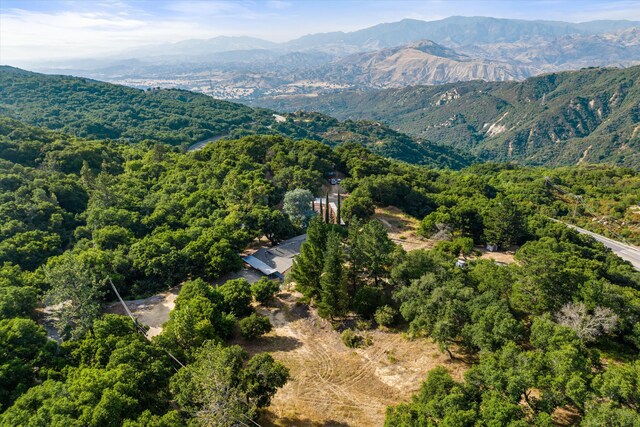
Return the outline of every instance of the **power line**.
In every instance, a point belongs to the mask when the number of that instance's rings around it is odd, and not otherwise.
[[[117,290],[110,276],[107,276],[109,282],[113,290],[128,316],[131,318],[137,331],[143,334],[143,335],[147,340],[152,341],[148,336],[146,331],[143,326],[139,323],[135,317],[131,312]],[[163,348],[163,351],[183,368],[186,366],[183,363],[167,350]],[[262,427],[261,425],[246,415],[245,413],[240,414],[258,427]],[[239,423],[246,427],[251,427],[238,419],[236,419]]]
[[[123,306],[126,312],[133,322],[136,329],[139,332],[149,341],[152,339],[147,335],[147,331],[137,320],[131,312],[114,285],[110,276],[108,276],[108,279],[112,288],[120,302]],[[162,349],[165,353],[183,368],[186,366],[170,352],[167,349],[163,348]]]

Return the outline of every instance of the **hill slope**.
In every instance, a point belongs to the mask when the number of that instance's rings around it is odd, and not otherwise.
[[[11,117],[26,123],[59,131],[84,138],[110,139],[135,143],[147,140],[185,146],[216,136],[238,137],[253,134],[274,134],[300,139],[313,139],[332,145],[352,141],[368,147],[374,152],[408,162],[436,167],[462,168],[470,164],[472,157],[451,149],[420,141],[389,129],[379,123],[361,122],[340,122],[330,117],[319,115],[305,118],[304,122],[290,120],[269,110],[251,108],[240,104],[217,100],[205,95],[182,90],[141,90],[77,77],[43,75],[9,67],[0,67],[0,116]]]
[[[354,92],[326,95],[313,98],[276,98],[261,105],[292,111],[300,109],[320,111],[343,119],[347,118],[379,120],[402,132],[469,151],[483,159],[505,161],[511,160],[529,164],[563,165],[607,162],[640,168],[640,66],[626,69],[592,69],[543,75],[520,82],[464,82],[431,87],[420,86],[386,90],[371,93]]]
[[[348,86],[375,88],[388,88],[419,84],[441,84],[450,82],[480,79],[490,81],[521,80],[532,75],[526,67],[505,62],[474,58],[457,52],[428,40],[423,40],[402,46],[349,55],[315,71],[314,76],[326,81]]]

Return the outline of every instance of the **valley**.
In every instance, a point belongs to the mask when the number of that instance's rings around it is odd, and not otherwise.
[[[219,1],[17,2],[0,3],[0,50],[10,64],[0,65],[0,427],[435,427],[639,427],[640,421],[640,10],[631,2],[501,2]],[[451,16],[461,11],[504,16]]]
[[[292,96],[315,96],[349,90],[369,90],[402,87],[412,85],[433,85],[472,80],[497,81],[520,81],[539,74],[595,66],[627,67],[640,64],[640,23],[631,21],[618,21],[575,24],[563,22],[533,21],[458,16],[429,22],[410,19],[378,25],[356,31],[309,35],[283,43],[274,43],[254,38],[224,37],[148,46],[123,52],[110,59],[41,63],[31,68],[48,73],[72,74],[144,89],[160,87],[196,91],[221,99],[253,102],[265,97]]]
[[[625,69],[597,68],[532,77],[522,82],[466,82],[435,86],[415,86],[377,91],[350,91],[313,97],[277,97],[259,100],[255,104],[284,111],[318,111],[344,119],[381,121],[400,132],[470,152],[484,161],[511,161],[533,165],[570,165],[605,162],[623,165],[638,169],[639,165],[635,147],[640,140],[635,130],[639,121],[637,102],[639,96],[640,66]]]

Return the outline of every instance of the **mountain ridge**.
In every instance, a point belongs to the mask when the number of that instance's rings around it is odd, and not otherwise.
[[[192,40],[141,49],[139,56],[129,60],[124,56],[109,61],[104,59],[39,67],[38,71],[79,75],[140,88],[169,87],[201,92],[222,99],[251,100],[267,96],[294,94],[316,95],[347,89],[368,89],[389,88],[421,84],[440,84],[455,81],[481,79],[494,81],[519,80],[542,73],[574,69],[590,66],[631,66],[640,64],[640,21],[595,21],[578,24],[558,21],[534,21],[477,17],[451,17],[436,21],[405,20],[381,24],[355,31],[312,34],[285,43],[276,43],[249,37],[222,37],[205,40]],[[422,40],[428,40],[442,47],[440,52],[421,53],[412,47]],[[460,59],[464,56],[474,59],[475,65]],[[397,57],[390,58],[393,49],[401,50]],[[377,61],[378,65],[368,62],[368,58]],[[382,64],[384,56],[388,63]]]
[[[317,42],[319,40],[332,43],[349,41],[367,45],[377,41],[375,48],[391,47],[408,43],[414,40],[429,39],[439,43],[449,39],[459,45],[471,41],[478,43],[499,39],[500,37],[482,39],[482,35],[491,35],[499,32],[496,27],[501,28],[504,34],[504,27],[510,25],[517,27],[508,32],[521,35],[507,40],[515,41],[544,34],[557,36],[574,33],[584,33],[605,32],[640,26],[640,21],[624,21],[611,20],[574,23],[555,21],[510,19],[476,16],[472,17],[452,16],[441,20],[427,21],[412,19],[405,19],[395,22],[378,24],[370,27],[350,32],[333,32],[307,35],[285,43],[289,46],[299,46],[310,47],[309,41]],[[397,34],[400,27],[411,32],[412,36],[404,36]],[[459,29],[459,25],[466,29],[462,34]]]
[[[327,81],[340,84],[374,88],[386,88],[420,84],[440,84],[454,81],[479,79],[492,81],[521,80],[531,75],[528,69],[524,66],[472,57],[458,52],[429,40],[421,40],[403,46],[387,48],[375,51],[352,54],[333,62],[317,71]]]
[[[354,91],[310,97],[280,97],[255,103],[284,111],[315,110],[344,119],[364,119],[381,121],[402,132],[470,152],[484,160],[511,161],[534,165],[565,165],[581,163],[612,163],[640,169],[640,65],[624,69],[610,68],[591,68],[578,71],[545,74],[530,78],[522,82],[489,82],[475,81],[454,83],[438,86],[418,86],[369,92],[365,91]]]
[[[304,118],[279,116],[272,110],[258,109],[183,90],[142,90],[79,77],[45,75],[0,65],[0,115],[12,118],[31,125],[51,129],[82,138],[110,139],[125,143],[153,144],[159,142],[184,147],[214,137],[223,135],[232,138],[261,134],[289,137],[295,140],[312,139],[334,146],[347,142],[355,142],[368,148],[373,152],[402,161],[442,168],[460,169],[472,163],[473,157],[453,149],[407,136],[375,122],[365,121],[338,122],[335,118],[320,114],[310,115]]]

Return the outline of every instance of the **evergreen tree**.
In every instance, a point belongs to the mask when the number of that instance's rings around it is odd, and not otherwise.
[[[484,233],[485,241],[490,244],[494,244],[500,247],[507,247],[518,242],[523,233],[522,215],[517,206],[507,197],[498,196],[484,214],[484,224],[485,228]]]
[[[105,277],[99,277],[98,271],[91,271],[91,267],[80,258],[68,252],[50,262],[44,269],[44,273],[47,283],[51,286],[44,299],[49,303],[58,306],[56,328],[62,337],[68,337],[77,338],[83,336],[91,327],[94,320],[100,316],[103,296],[105,292],[104,287]]]
[[[341,223],[341,196],[340,191],[338,188],[337,199],[337,207],[336,222],[339,226]]]
[[[91,169],[87,161],[83,160],[82,166],[80,174],[80,182],[84,188],[88,190],[92,188],[94,179]]]
[[[312,219],[307,230],[307,239],[302,245],[300,254],[295,258],[291,273],[291,277],[296,284],[298,290],[306,296],[310,298],[317,297],[320,287],[320,277],[324,263],[324,251],[326,247],[326,243],[328,228],[322,221],[321,216],[315,216]]]
[[[332,317],[343,315],[348,307],[348,294],[343,266],[344,258],[339,234],[333,230],[328,234],[324,260],[324,265],[320,281],[320,301],[318,305],[319,314],[323,317]]]
[[[325,223],[329,224],[330,222],[330,207],[329,196],[329,192],[326,193],[325,214]]]
[[[311,203],[313,202],[314,198],[313,194],[308,190],[300,188],[287,192],[284,197],[283,211],[288,215],[291,222],[297,226],[302,227],[306,226],[310,217],[313,215],[313,209],[309,209]]]
[[[363,258],[363,264],[368,272],[370,277],[374,280],[376,286],[378,286],[381,278],[387,277],[393,261],[392,255],[395,249],[395,245],[389,238],[383,224],[376,220],[372,220],[365,224],[362,229],[360,238],[358,240]]]
[[[362,280],[362,277],[364,273],[364,256],[362,252],[361,234],[362,228],[361,222],[356,218],[350,222],[348,229],[348,243],[349,249],[346,256],[348,263],[348,268],[346,272],[346,275],[350,297],[354,297],[357,290]]]

